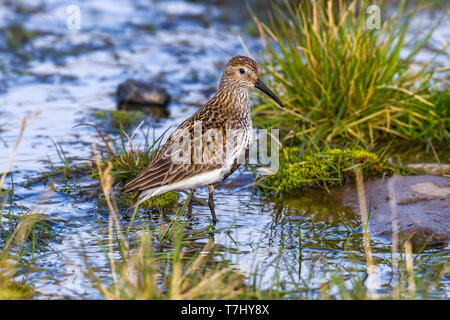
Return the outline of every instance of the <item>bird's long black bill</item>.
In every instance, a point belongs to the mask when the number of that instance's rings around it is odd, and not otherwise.
[[[275,101],[283,108],[285,108],[285,107],[275,94],[270,91],[259,79],[257,79],[254,86],[269,96]]]

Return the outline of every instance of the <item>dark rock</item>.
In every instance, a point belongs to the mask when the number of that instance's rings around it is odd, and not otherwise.
[[[397,221],[399,233],[399,239],[402,243],[408,239],[414,247],[418,248],[422,247],[443,246],[448,243],[450,231],[450,179],[445,177],[431,176],[400,176],[394,175],[384,181],[380,179],[368,181],[364,184],[367,208],[370,208],[369,231],[374,235],[391,238],[393,221]],[[350,186],[338,192],[345,204],[350,206],[359,213],[359,201],[356,186]]]
[[[133,104],[143,106],[153,106],[166,107],[170,100],[170,96],[165,89],[154,85],[150,83],[129,79],[118,86],[117,92],[117,96],[119,109],[121,109],[123,104]]]

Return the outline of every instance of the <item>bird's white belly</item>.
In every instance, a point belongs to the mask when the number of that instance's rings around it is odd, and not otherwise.
[[[221,181],[227,172],[231,169],[225,166],[224,168],[217,169],[209,172],[203,173],[197,175],[181,181],[172,184],[159,187],[143,191],[139,197],[139,203],[148,199],[154,196],[167,192],[176,190],[189,189],[194,189],[198,187],[216,183]]]

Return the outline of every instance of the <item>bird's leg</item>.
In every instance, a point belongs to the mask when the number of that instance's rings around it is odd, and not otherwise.
[[[211,213],[213,219],[212,219],[214,223],[217,221],[215,213],[214,204],[213,194],[214,192],[214,185],[210,184],[209,186],[208,184],[209,194],[209,200],[208,202]]]
[[[189,195],[187,196],[189,196],[188,211],[188,217],[190,218],[192,217],[192,213],[193,199],[194,190],[192,189]]]

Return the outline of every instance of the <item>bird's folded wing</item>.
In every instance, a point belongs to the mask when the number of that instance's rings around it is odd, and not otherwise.
[[[208,154],[207,147],[199,148],[197,143],[202,137],[186,139],[179,140],[181,136],[179,131],[175,131],[170,137],[157,156],[142,173],[125,185],[123,189],[123,192],[140,191],[171,184],[185,180],[199,174],[206,173],[218,169],[222,167],[222,163],[216,159],[210,159],[215,156],[213,149],[212,154]]]

